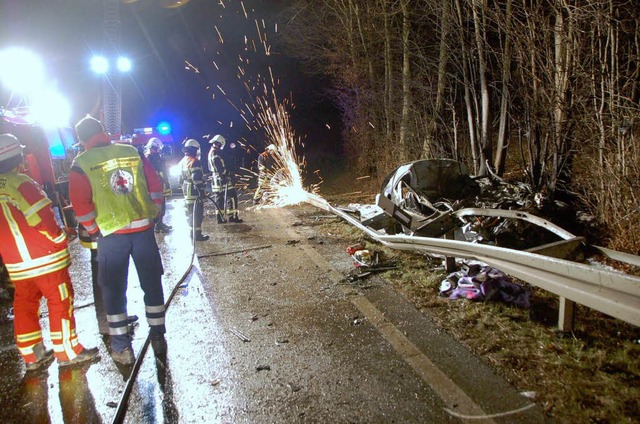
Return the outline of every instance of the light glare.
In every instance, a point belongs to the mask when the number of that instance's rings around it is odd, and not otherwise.
[[[97,74],[106,74],[109,68],[109,64],[107,59],[105,57],[101,56],[94,56],[91,60],[90,64],[92,71],[96,73]]]
[[[130,59],[126,57],[119,57],[117,60],[117,69],[121,72],[125,73],[131,71],[132,67],[132,63]]]
[[[43,83],[45,77],[44,66],[39,57],[33,52],[20,48],[9,48],[0,52],[0,79],[4,85],[14,92],[25,94],[29,94],[40,89]]]

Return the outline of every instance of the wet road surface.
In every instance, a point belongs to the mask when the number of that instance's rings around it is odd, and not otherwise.
[[[181,199],[170,200],[166,222],[174,227],[173,233],[157,235],[165,266],[165,299],[175,290],[175,295],[167,311],[168,358],[160,360],[148,348],[132,388],[124,421],[132,423],[393,422],[439,423],[468,421],[517,423],[544,422],[541,411],[436,327],[381,280],[370,279],[366,290],[343,279],[353,265],[341,246],[325,244],[295,215],[300,208],[245,210],[240,224],[215,224],[212,205],[208,205],[203,232],[210,235],[210,241],[199,242],[193,255]],[[88,251],[73,242],[72,278],[76,292],[76,319],[81,343],[100,348],[102,359],[89,367],[60,371],[54,362],[46,372],[27,378],[12,339],[12,324],[0,324],[0,422],[66,423],[85,422],[114,422],[131,369],[116,368],[98,331],[93,304]],[[134,265],[130,266],[129,313],[141,317],[134,339],[134,350],[140,355],[147,334],[142,297]],[[177,287],[194,257],[194,265],[182,284]]]

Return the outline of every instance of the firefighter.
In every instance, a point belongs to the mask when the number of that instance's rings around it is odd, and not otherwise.
[[[147,143],[145,147],[145,154],[151,164],[162,181],[163,187],[163,194],[165,198],[171,196],[171,188],[168,178],[168,174],[165,161],[162,155],[163,144],[161,140],[153,136]],[[161,204],[161,209],[155,224],[155,232],[162,233],[167,233],[171,231],[172,227],[164,223],[163,220],[166,209],[166,200]]]
[[[217,206],[217,222],[222,223],[226,221],[222,211],[224,210],[229,217],[228,222],[242,223],[244,221],[238,217],[238,197],[234,179],[228,170],[222,154],[226,141],[224,137],[220,135],[215,135],[210,142],[212,146],[209,152],[208,159],[209,168],[212,173],[211,180],[211,188],[214,200]]]
[[[131,145],[112,143],[101,122],[88,115],[76,124],[75,129],[84,151],[75,158],[69,173],[69,189],[71,200],[79,222],[90,234],[97,235],[98,283],[101,289],[110,333],[111,356],[115,362],[127,366],[132,365],[135,360],[128,330],[127,307],[127,291],[129,260],[133,258],[144,295],[145,309],[151,343],[156,356],[166,355],[164,297],[162,283],[163,267],[153,228],[153,220],[157,217],[163,198],[161,181],[149,161]]]
[[[191,230],[191,237],[198,241],[205,241],[209,239],[209,235],[203,235],[202,231],[203,211],[204,213],[203,203],[205,195],[204,174],[200,160],[200,144],[195,139],[190,139],[185,142],[183,149],[184,156],[181,160],[179,164],[181,172],[180,179],[187,209],[187,216]]]
[[[272,175],[275,164],[275,160],[276,146],[273,144],[269,144],[265,149],[258,157],[258,186],[253,197],[253,204],[255,205],[259,204],[262,199],[263,193],[266,190],[269,183],[269,179]]]
[[[67,236],[57,224],[49,200],[38,184],[29,177],[18,172],[18,166],[22,164],[22,147],[16,137],[10,134],[1,134],[0,139],[0,240],[0,251],[11,281],[15,287],[14,302],[14,330],[16,342],[28,372],[42,369],[48,366],[55,356],[60,367],[92,362],[99,359],[97,348],[86,348],[79,342],[76,332],[73,303],[74,293],[68,270],[70,263]],[[49,315],[50,335],[54,350],[45,349],[39,319],[40,298],[46,298]]]

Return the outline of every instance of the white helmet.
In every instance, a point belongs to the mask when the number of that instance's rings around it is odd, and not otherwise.
[[[185,149],[187,147],[195,147],[199,149],[200,149],[200,145],[198,141],[194,139],[188,139],[185,143],[184,145]]]
[[[164,146],[162,142],[159,138],[153,137],[147,142],[146,147],[147,152],[149,152],[153,150],[154,149],[160,152]]]
[[[8,134],[0,134],[0,162],[13,158],[22,154],[22,146],[18,140],[14,135],[6,133]]]
[[[273,144],[269,144],[266,148],[266,150],[268,150],[272,152],[275,152],[276,150],[276,146]]]
[[[211,139],[210,143],[218,143],[222,146],[219,148],[224,148],[226,142],[225,138],[221,135],[216,135]]]

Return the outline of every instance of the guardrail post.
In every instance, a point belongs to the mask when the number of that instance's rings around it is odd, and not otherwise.
[[[560,331],[573,331],[574,327],[575,319],[575,302],[560,296],[559,301],[559,310],[558,327]]]
[[[455,257],[452,257],[446,256],[444,260],[444,264],[445,270],[447,273],[451,273],[456,271],[456,266]],[[451,230],[444,235],[444,238],[453,240],[454,238],[454,232],[455,231]]]

